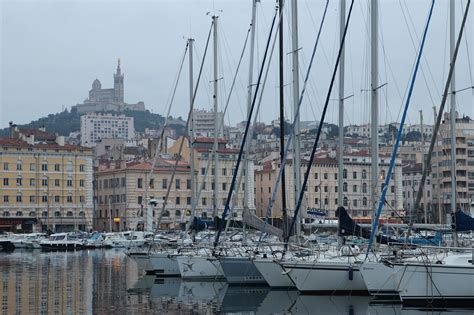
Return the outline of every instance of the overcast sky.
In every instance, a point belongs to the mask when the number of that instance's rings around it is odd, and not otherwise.
[[[83,102],[95,78],[101,80],[103,88],[111,88],[118,57],[122,60],[122,70],[125,74],[125,101],[129,103],[144,101],[147,108],[156,113],[165,114],[173,84],[188,37],[195,38],[194,74],[197,75],[211,19],[207,12],[219,15],[219,94],[220,107],[224,107],[250,22],[252,0],[197,1],[193,0],[115,1],[52,0],[48,1],[0,0],[1,19],[0,94],[0,127],[6,127],[11,120],[17,123],[25,123]],[[430,4],[430,0],[380,0],[379,33],[379,84],[387,83],[380,91],[380,123],[398,121],[401,108]],[[421,71],[418,76],[409,112],[409,123],[419,123],[419,109],[423,110],[425,122],[433,122],[433,106],[439,106],[449,64],[449,19],[448,0],[437,0],[427,39]],[[369,95],[367,91],[369,79],[368,0],[356,0],[346,43],[346,96],[355,95],[346,101],[345,123],[368,123],[370,115]],[[327,91],[338,47],[339,1],[331,0],[301,111],[303,120],[318,120]],[[322,16],[325,0],[298,0],[301,78],[305,73]],[[473,37],[472,6],[458,59],[456,75],[456,89],[472,87]],[[245,119],[249,53],[247,48],[226,116],[226,124],[235,123]],[[278,80],[277,49],[276,45],[258,119],[267,122],[278,117]],[[262,0],[257,6],[255,78],[259,70],[274,11],[275,0]],[[285,7],[284,14],[286,115],[290,116],[292,99],[290,18],[289,7]],[[209,50],[195,106],[204,109],[212,109],[212,50]],[[172,115],[186,117],[189,106],[188,77],[188,65],[186,60],[172,108]],[[460,112],[474,117],[473,93],[471,89],[457,93],[457,105]],[[466,1],[456,0],[456,36],[461,22],[461,13]],[[331,101],[327,120],[337,123],[337,102]],[[337,84],[331,97],[335,100],[337,93]]]

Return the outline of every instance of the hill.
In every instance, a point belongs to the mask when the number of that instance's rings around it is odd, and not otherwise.
[[[18,125],[19,128],[36,129],[44,126],[48,132],[65,136],[67,136],[72,132],[80,131],[80,117],[81,115],[76,112],[71,112],[66,110],[60,113],[54,114],[50,114],[46,117],[42,117],[27,124]],[[146,111],[133,111],[129,110],[123,112],[126,116],[134,118],[134,127],[137,132],[144,132],[145,128],[154,129],[159,129],[163,124],[165,120],[163,116]],[[174,124],[169,126],[176,130],[178,135],[182,134],[184,127],[179,124]],[[9,133],[9,128],[0,129],[0,137],[7,137]]]

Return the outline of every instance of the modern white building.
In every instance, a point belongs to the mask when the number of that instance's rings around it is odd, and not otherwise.
[[[215,117],[216,115],[214,111],[201,110],[197,109],[193,111],[194,130],[195,136],[206,137],[214,137],[215,127]],[[218,137],[223,137],[224,135],[223,112],[217,112],[217,120],[219,127]]]
[[[102,139],[108,138],[117,139],[124,139],[129,140],[135,137],[134,122],[133,117],[128,117],[124,115],[118,115],[94,113],[89,113],[81,116],[81,145],[87,147],[93,147]]]

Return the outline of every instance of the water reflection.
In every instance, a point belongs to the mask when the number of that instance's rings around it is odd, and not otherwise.
[[[154,276],[139,276],[135,263],[121,252],[113,250],[62,252],[16,251],[10,254],[0,254],[0,261],[2,309],[3,314],[23,313],[28,314],[103,314],[124,313],[128,314],[159,313],[198,313],[295,314],[411,314],[415,315],[428,314],[447,314],[448,310],[427,310],[407,309],[398,304],[375,304],[371,297],[319,296],[299,295],[297,291],[272,290],[267,287],[254,287],[228,286],[226,282],[195,282],[183,281],[178,278],[167,278],[161,279]],[[454,314],[472,314],[473,310],[456,310]]]

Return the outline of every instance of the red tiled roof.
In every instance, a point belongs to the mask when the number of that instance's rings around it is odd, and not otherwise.
[[[39,144],[29,145],[27,142],[20,139],[6,138],[0,138],[0,145],[10,147],[26,148],[43,149],[56,150],[77,151],[81,150],[86,151],[92,151],[92,149],[90,148],[73,145],[66,144],[63,146],[61,146],[56,143]]]
[[[34,136],[36,137],[34,138],[43,139],[55,140],[56,138],[57,137],[53,134],[37,129],[19,129],[19,132],[24,135],[27,136],[35,135]]]

